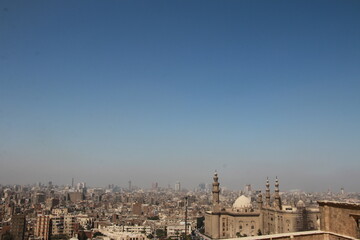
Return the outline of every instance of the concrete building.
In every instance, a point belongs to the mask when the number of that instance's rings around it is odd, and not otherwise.
[[[13,240],[23,240],[25,236],[26,217],[24,214],[16,214],[18,215],[13,215],[11,219],[11,230],[10,232]]]
[[[54,215],[61,215],[68,214],[68,208],[55,208],[53,209],[52,209],[51,213]]]
[[[101,233],[109,237],[109,239],[120,240],[147,240],[147,237],[143,234],[137,234],[124,232],[116,233],[112,232],[102,231]]]
[[[142,204],[138,202],[134,203],[132,205],[132,213],[135,215],[142,215]]]
[[[79,202],[83,200],[84,200],[84,196],[82,192],[69,192],[68,195],[68,199],[72,202],[74,203]]]
[[[60,200],[57,198],[48,198],[46,201],[46,208],[50,210],[59,205],[60,204]]]
[[[119,226],[122,227],[124,233],[125,232],[136,233],[140,233],[148,235],[152,233],[151,228],[150,226]]]
[[[36,204],[44,203],[46,198],[45,194],[43,192],[39,192],[37,193],[36,193],[34,197],[33,202]]]
[[[34,233],[35,237],[37,237],[43,240],[48,240],[50,237],[50,229],[51,225],[50,216],[48,215],[38,215],[35,229]]]
[[[74,232],[74,225],[76,221],[75,216],[69,215],[51,215],[51,236],[62,235],[73,236]]]
[[[50,217],[51,219],[51,236],[62,235],[64,230],[64,217],[62,216],[54,216],[54,215]]]
[[[167,237],[170,238],[180,239],[183,233],[184,235],[185,233],[185,223],[182,224],[174,225],[167,226],[166,230],[167,232]],[[191,233],[191,225],[189,224],[187,224],[187,233]]]
[[[75,229],[76,217],[72,215],[64,215],[64,234],[68,236],[73,236],[75,231]]]

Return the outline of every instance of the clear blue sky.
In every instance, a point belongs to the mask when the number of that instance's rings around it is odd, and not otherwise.
[[[243,188],[244,184],[251,183],[257,188],[263,188],[266,177],[279,176],[282,190],[297,188],[312,191],[340,190],[359,191],[360,145],[360,1],[102,1],[32,1],[2,0],[0,4],[0,183],[26,183],[51,180],[58,184],[71,184],[71,178],[100,186],[111,183],[125,186],[130,178],[134,185],[150,187],[152,182],[159,182],[160,186],[173,185],[178,180],[186,187],[196,186],[201,182],[211,183],[213,170],[218,169],[222,185],[235,189]]]

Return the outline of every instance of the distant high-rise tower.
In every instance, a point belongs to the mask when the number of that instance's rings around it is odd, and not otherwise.
[[[132,190],[131,181],[132,180],[129,180],[128,184],[128,188],[130,192]]]
[[[249,197],[252,193],[252,191],[251,184],[248,184],[246,185],[245,186],[244,192],[246,196],[247,194]]]
[[[72,178],[72,183],[71,187],[74,188],[74,178]]]
[[[175,191],[179,192],[180,190],[181,192],[181,186],[180,182],[177,182],[175,185]]]
[[[200,183],[198,187],[199,190],[201,191],[205,191],[206,187],[206,184],[204,183]]]

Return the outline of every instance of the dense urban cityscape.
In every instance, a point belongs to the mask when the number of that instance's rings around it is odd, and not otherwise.
[[[0,0],[0,240],[356,240],[360,237],[360,0],[76,0]]]
[[[271,234],[290,233],[320,229],[320,218],[319,201],[332,201],[358,204],[358,213],[360,213],[360,193],[348,193],[343,188],[336,192],[308,193],[300,191],[282,192],[279,188],[279,180],[276,176],[274,184],[275,188],[271,187],[268,178],[264,184],[264,190],[252,189],[251,184],[245,184],[242,190],[234,191],[226,189],[220,190],[218,173],[214,173],[213,183],[201,183],[194,189],[190,190],[182,189],[180,181],[163,189],[156,182],[148,189],[143,189],[133,186],[129,180],[127,188],[111,184],[103,188],[94,188],[83,182],[76,184],[73,178],[71,184],[64,186],[59,186],[51,182],[26,185],[0,186],[0,239],[4,240],[43,239],[116,239],[127,240],[207,238],[217,239],[222,238],[253,237]],[[240,225],[229,231],[221,231],[213,225],[216,215],[223,219],[227,216],[232,216]],[[269,211],[274,211],[284,219],[284,224],[277,223],[273,226],[263,222]],[[270,188],[275,190],[270,193]]]

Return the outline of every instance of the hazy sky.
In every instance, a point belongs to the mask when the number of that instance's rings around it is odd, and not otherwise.
[[[177,180],[190,189],[202,182],[211,184],[213,171],[218,169],[221,185],[240,190],[247,183],[252,183],[255,188],[263,188],[267,175],[273,182],[276,174],[279,178],[281,190],[298,189],[313,191],[340,190],[359,191],[360,167],[360,1],[167,1],[33,1],[1,0],[0,5],[0,184],[28,183],[52,181],[57,184],[71,184],[71,177],[94,186],[103,186],[111,183],[126,187],[129,179],[137,186],[150,187],[152,182],[158,182],[160,186],[174,185]]]

